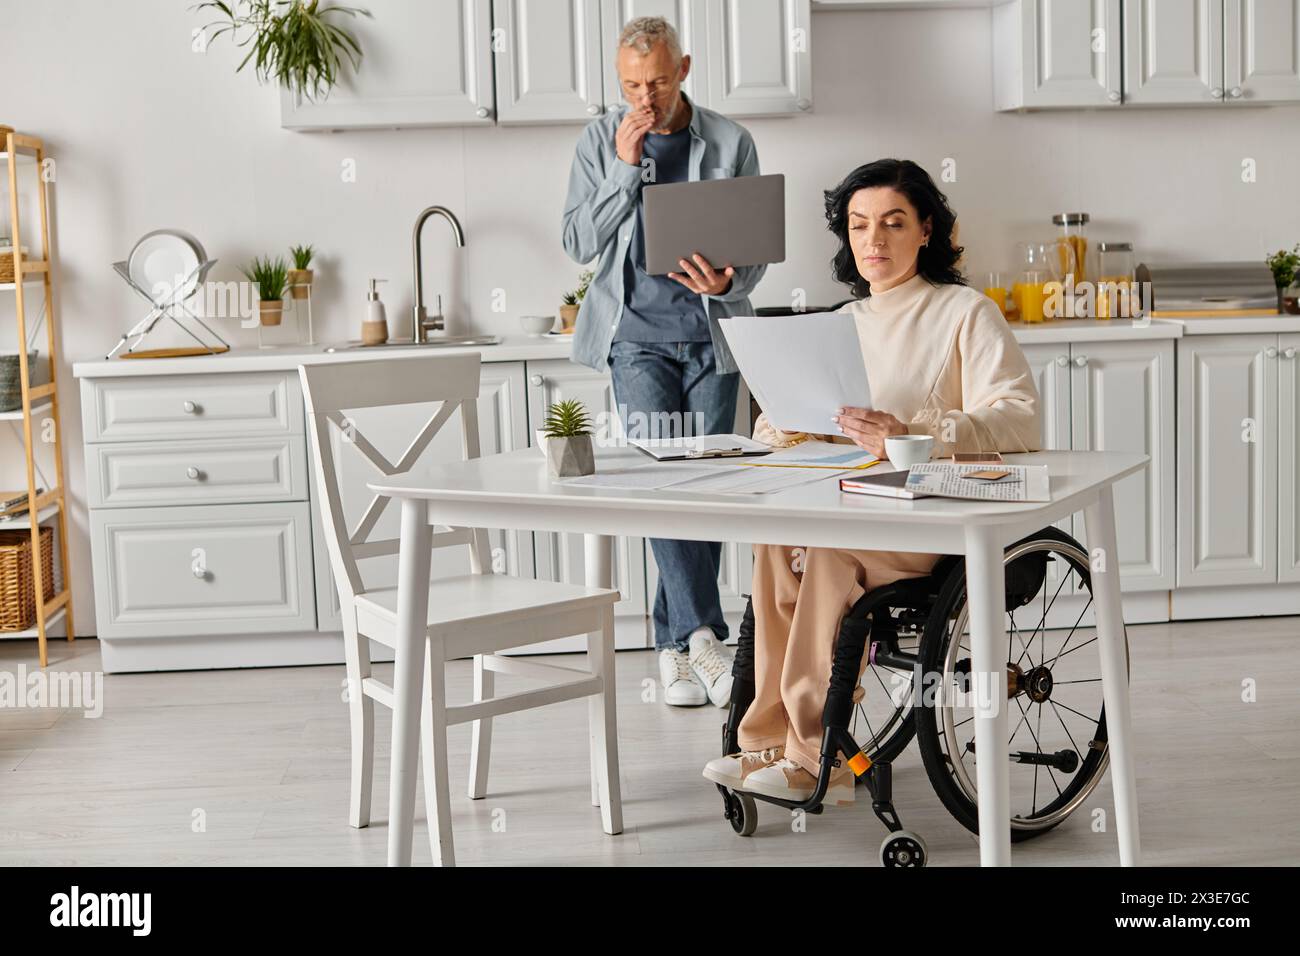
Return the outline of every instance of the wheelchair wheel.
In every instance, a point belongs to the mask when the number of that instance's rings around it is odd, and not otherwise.
[[[736,834],[743,837],[750,837],[756,831],[758,823],[758,816],[756,802],[752,796],[743,792],[729,791],[725,794],[727,818]]]
[[[1085,649],[1096,640],[1095,629],[1077,625],[1092,602],[1088,554],[1073,538],[1051,527],[1014,543],[1006,552],[1008,655],[1008,696],[1012,729],[1008,744],[1010,753],[1011,840],[1020,843],[1059,825],[1084,802],[1100,782],[1109,760],[1099,658]],[[964,561],[956,564],[941,588],[921,644],[921,664],[926,683],[916,708],[918,743],[926,769],[939,798],[958,821],[974,834],[978,832],[974,706],[970,677],[971,659]],[[1088,595],[1085,607],[1066,627],[1046,627],[1054,602],[1072,584],[1078,593]]]
[[[905,830],[901,830],[885,835],[879,850],[879,856],[882,866],[886,868],[923,868],[927,863],[928,849],[924,841],[920,836]]]
[[[894,761],[909,745],[916,733],[913,711],[913,671],[868,662],[861,677],[862,698],[855,706],[849,731],[873,763]],[[920,634],[882,634],[881,644],[896,654],[918,655]]]

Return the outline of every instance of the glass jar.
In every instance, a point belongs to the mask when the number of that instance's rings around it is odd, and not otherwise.
[[[1060,280],[1060,269],[1056,241],[1021,243],[1019,247],[1022,261],[1020,270],[1012,289],[1013,300],[1021,322],[1032,324],[1045,321],[1044,303],[1048,293],[1046,285],[1051,282]]]
[[[1088,275],[1089,248],[1087,237],[1087,226],[1090,220],[1089,214],[1081,212],[1055,214],[1051,221],[1060,228],[1059,237],[1065,241],[1059,249],[1061,277],[1063,282],[1072,272],[1075,285],[1087,281]]]
[[[1097,245],[1098,261],[1096,288],[1096,318],[1103,319],[1134,316],[1131,292],[1134,275],[1134,258],[1132,242],[1102,242]]]

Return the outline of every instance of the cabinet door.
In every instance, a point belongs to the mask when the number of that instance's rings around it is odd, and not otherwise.
[[[1224,84],[1228,102],[1257,103],[1300,103],[1300,0],[1224,0]]]
[[[795,114],[812,109],[810,30],[810,0],[706,0],[709,107],[730,116]]]
[[[1018,0],[993,8],[993,54],[995,105],[997,109],[1118,106],[1121,101],[1121,0]]]
[[[326,98],[315,102],[281,91],[281,126],[298,130],[484,124],[492,123],[493,94],[491,65],[492,51],[489,0],[441,0],[435,3],[413,3],[408,0],[369,0],[365,5],[375,17],[349,20],[346,27],[355,33],[364,54],[358,72],[346,65],[339,82]]]
[[[1177,587],[1269,583],[1277,580],[1277,361],[1267,351],[1276,348],[1276,335],[1197,335],[1178,340],[1178,380]]]
[[[682,88],[693,103],[709,108],[707,75],[708,55],[704,41],[704,16],[697,0],[601,0],[601,19],[604,95],[604,103],[607,108],[624,101],[616,64],[619,37],[624,26],[633,19],[645,16],[662,16],[677,30],[683,53],[691,56],[691,70]]]
[[[488,363],[482,367],[478,411],[481,456],[510,451],[527,446],[523,363]],[[365,436],[391,461],[396,461],[434,409],[431,405],[349,411],[358,432]],[[340,476],[340,491],[349,529],[357,526],[373,495],[365,485],[377,476],[375,469],[355,450],[345,447],[338,429],[331,429]],[[318,630],[334,631],[342,629],[338,598],[321,527],[319,507],[312,507],[313,519]],[[488,531],[494,572],[527,577],[534,576],[532,532],[517,529]],[[448,421],[414,467],[418,469],[440,461],[462,459],[460,418],[457,414]],[[470,571],[468,548],[455,547],[434,551],[431,577],[466,574]],[[370,558],[361,562],[363,577],[370,586],[396,581],[397,556]],[[375,539],[399,537],[399,506],[390,503],[370,536]],[[313,486],[310,493],[319,501],[321,491]]]
[[[493,0],[495,68],[498,121],[505,124],[582,122],[603,113],[603,98],[600,0]]]
[[[1158,0],[1127,0],[1124,4],[1124,101],[1139,104],[1205,103],[1223,99],[1223,0],[1193,0],[1172,4]]]
[[[1278,463],[1277,476],[1279,531],[1279,555],[1278,580],[1289,582],[1300,582],[1300,333],[1279,335],[1278,388]]]
[[[1122,585],[1125,591],[1164,590],[1174,588],[1174,348],[1172,340],[1158,341],[1081,343],[1072,346],[1072,448],[1081,451],[1126,451],[1146,454],[1152,460],[1147,468],[1118,482],[1114,487],[1118,556]],[[1086,544],[1083,520],[1076,521],[1076,536]]]
[[[1040,448],[1044,450],[1069,450],[1071,446],[1070,374],[1071,358],[1068,343],[1053,344],[1031,344],[1022,346],[1040,396],[1039,405],[1042,434]],[[1052,563],[1048,570],[1048,578],[1045,585],[1051,593],[1069,594],[1074,593],[1073,576],[1062,586],[1056,563]],[[1053,523],[1055,527],[1067,534],[1075,535],[1074,515]],[[1082,529],[1081,515],[1077,524]]]
[[[581,400],[589,411],[598,430],[615,420],[616,410],[611,380],[608,374],[594,371],[566,360],[527,362],[527,392],[530,427],[536,429],[544,421],[546,408],[555,402],[570,399]],[[626,626],[617,629],[617,646],[646,647],[645,623],[646,605],[644,540],[638,537],[616,538],[614,553],[614,585],[622,594],[615,608],[616,616],[637,619],[640,627]],[[580,583],[584,581],[583,535],[537,532],[534,536],[536,574],[541,579]],[[580,649],[586,645],[581,638],[566,639],[573,647],[553,641],[550,650]]]

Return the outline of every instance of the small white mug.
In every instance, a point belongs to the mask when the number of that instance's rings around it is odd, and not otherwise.
[[[890,462],[899,470],[906,470],[915,464],[928,462],[931,456],[934,440],[931,435],[908,434],[885,437],[885,451]]]

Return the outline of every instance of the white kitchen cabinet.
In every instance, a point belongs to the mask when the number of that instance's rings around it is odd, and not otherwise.
[[[493,121],[492,29],[490,0],[439,0],[430,3],[407,0],[366,0],[374,19],[357,18],[346,23],[362,46],[363,56],[358,72],[345,65],[339,83],[323,98],[315,102],[281,90],[281,125],[286,129],[313,130],[469,125],[490,125]]]
[[[494,53],[498,121],[503,124],[580,122],[600,115],[604,109],[600,0],[493,0],[494,30]]]
[[[604,102],[606,109],[624,101],[615,60],[618,42],[623,26],[633,19],[644,16],[662,16],[677,30],[683,51],[691,56],[691,69],[682,89],[692,101],[708,107],[708,56],[704,48],[705,22],[704,10],[698,0],[602,0],[601,13],[602,42],[601,48],[604,59]]]
[[[582,402],[591,416],[597,436],[617,434],[615,423],[617,412],[610,375],[592,370],[566,360],[528,362],[527,397],[530,424],[540,429],[547,407],[556,402],[575,398]],[[637,537],[617,537],[614,545],[613,582],[621,595],[615,606],[617,647],[647,647],[646,552],[644,539]],[[585,580],[583,535],[546,532],[533,534],[536,575],[539,579],[581,584]],[[547,651],[579,650],[585,647],[585,638],[563,638],[544,646]]]
[[[1122,102],[1122,81],[1121,0],[1016,0],[992,9],[994,103],[997,110],[1074,107],[1114,107]]]
[[[524,393],[524,362],[483,364],[478,406],[480,453],[485,456],[528,446],[527,412]],[[358,410],[348,415],[359,431],[390,461],[396,461],[433,411],[431,404],[405,407]],[[339,429],[331,430],[340,475],[340,494],[349,529],[355,527],[374,496],[366,486],[379,475],[362,455],[344,446],[345,439]],[[523,529],[488,530],[494,571],[524,577],[534,576],[532,533]],[[337,593],[320,524],[319,508],[314,508],[318,628],[323,631],[340,631],[342,627]],[[439,461],[459,460],[462,456],[460,418],[453,415],[415,465],[417,469]],[[468,548],[448,548],[433,553],[431,578],[469,573]],[[397,556],[391,555],[361,561],[362,577],[371,584],[396,581]],[[370,535],[372,539],[397,538],[400,508],[390,504]]]
[[[810,0],[706,0],[707,24],[706,55],[708,107],[730,116],[747,116],[795,114],[812,110]]]
[[[1178,378],[1177,587],[1269,583],[1277,580],[1278,458],[1278,386],[1277,335],[1200,335],[1181,339],[1178,350]]]
[[[1139,452],[1150,456],[1150,465],[1113,486],[1119,565],[1125,591],[1167,590],[1174,587],[1175,468],[1174,349],[1173,340],[1153,341],[1142,340],[1081,343],[1071,345],[1071,448],[1077,451]],[[1075,536],[1086,544],[1083,517],[1075,516]]]
[[[1189,0],[1173,4],[1160,0],[1124,0],[1123,98],[1125,102],[1142,105],[1168,105],[1184,103],[1205,103],[1224,99],[1224,49],[1223,0]]]
[[[1222,0],[1224,7],[1224,98],[1229,104],[1300,103],[1300,0]]]
[[[1025,345],[1023,349],[1039,388],[1043,450],[1137,451],[1151,456],[1149,467],[1116,485],[1114,494],[1122,586],[1126,592],[1165,590],[1174,586],[1174,348],[1172,339]],[[1058,522],[1055,526],[1087,545],[1081,513]]]
[[[1279,404],[1278,427],[1278,469],[1277,473],[1278,501],[1279,553],[1278,580],[1288,582],[1300,582],[1300,333],[1278,335],[1278,386]]]

